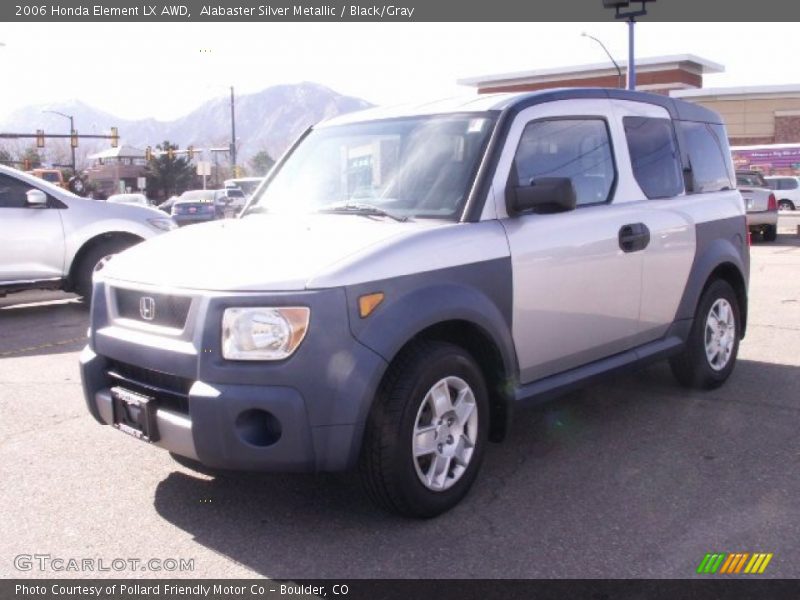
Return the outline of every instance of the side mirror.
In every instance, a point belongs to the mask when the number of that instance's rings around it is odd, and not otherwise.
[[[47,203],[47,197],[45,193],[37,189],[30,189],[26,194],[26,201],[29,206],[34,207],[46,207]]]
[[[558,177],[544,177],[531,180],[530,186],[511,186],[507,189],[506,198],[508,212],[512,215],[527,211],[531,211],[544,214],[570,211],[575,209],[577,204],[575,190],[570,178]]]

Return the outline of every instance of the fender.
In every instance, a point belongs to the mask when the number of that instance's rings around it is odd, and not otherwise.
[[[508,257],[396,278],[350,286],[346,289],[351,330],[355,338],[390,362],[405,344],[428,327],[448,321],[464,321],[478,327],[497,347],[501,356],[506,376],[516,379],[518,368],[511,331],[512,295],[511,264]],[[358,299],[361,295],[382,291],[386,297],[369,317],[362,319],[358,312]]]
[[[692,319],[704,287],[712,273],[721,265],[730,264],[737,270],[744,284],[744,293],[742,310],[743,322],[743,336],[747,310],[747,288],[749,277],[749,253],[746,246],[745,216],[720,221],[697,224],[697,249],[688,280],[674,320]],[[735,233],[731,236],[729,228],[735,228]]]

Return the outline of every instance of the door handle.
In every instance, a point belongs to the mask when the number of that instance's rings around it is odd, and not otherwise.
[[[650,231],[644,223],[625,224],[620,228],[618,236],[620,248],[627,253],[639,251],[644,249],[648,246],[650,239]]]

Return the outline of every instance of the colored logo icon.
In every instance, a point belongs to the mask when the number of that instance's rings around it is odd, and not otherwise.
[[[761,574],[765,571],[773,556],[773,553],[706,553],[696,571],[699,574]]]

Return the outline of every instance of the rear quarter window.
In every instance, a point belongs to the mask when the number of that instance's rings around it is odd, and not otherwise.
[[[678,195],[683,191],[683,175],[671,119],[640,117],[623,117],[623,123],[634,176],[637,182],[648,199],[666,198]]]
[[[735,188],[735,178],[732,171],[731,155],[725,131],[723,125],[701,122],[677,121],[676,124],[681,134],[689,160],[691,174],[690,193],[705,193],[725,190]]]

